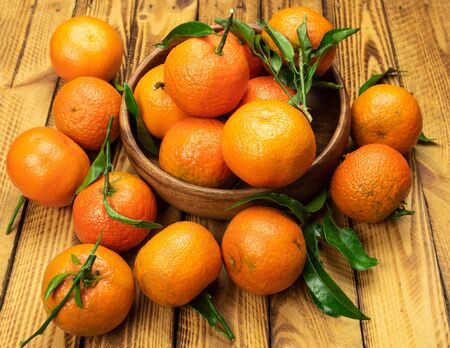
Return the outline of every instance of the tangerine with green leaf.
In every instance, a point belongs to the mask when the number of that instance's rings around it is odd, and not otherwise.
[[[228,37],[220,53],[216,51],[222,40],[221,35],[211,34],[205,37],[197,38],[189,38],[172,49],[166,59],[164,73],[165,89],[179,108],[190,115],[200,117],[217,117],[233,110],[237,105],[245,92],[249,76],[249,69],[246,57],[242,48],[237,44],[229,43],[230,37]]]
[[[169,226],[158,233],[141,248],[136,258],[134,267],[136,278],[144,294],[157,303],[170,307],[182,306],[188,303],[196,297],[211,283],[219,276],[222,264],[220,248],[210,231],[201,225],[190,221],[180,221]]]
[[[407,161],[398,151],[384,144],[371,144],[363,146],[347,155],[344,160],[337,168],[332,177],[330,189],[331,198],[339,210],[345,215],[357,221],[366,222],[378,222],[386,218],[399,206],[406,197],[411,187],[412,179]]]
[[[136,246],[146,238],[151,229],[142,227],[135,227],[112,218],[107,212],[103,202],[104,175],[78,194],[73,205],[73,222],[75,234],[82,243],[94,243],[102,231],[103,237],[100,244],[117,252],[123,252]],[[137,220],[154,221],[157,211],[156,201],[153,193],[149,186],[136,176],[123,172],[111,172],[109,176],[110,188],[107,199],[112,209],[125,217]]]
[[[237,214],[230,222],[224,234],[221,246],[223,261],[230,278],[242,289],[258,295],[270,295],[281,291],[292,285],[302,272],[306,258],[306,245],[301,228],[291,217],[273,208],[259,206],[255,206],[246,209]]]
[[[125,319],[134,301],[135,295],[135,288],[133,274],[127,263],[116,253],[100,245],[96,252],[96,257],[90,274],[81,283],[81,301],[83,308],[79,307],[72,294],[54,319],[54,323],[66,333],[79,336],[95,336],[104,334],[114,329]],[[45,294],[50,282],[58,275],[71,272],[75,273],[79,271],[81,266],[87,259],[93,247],[93,244],[80,244],[69,248],[53,258],[47,266],[43,277],[41,294],[43,303],[47,311],[56,307],[63,299],[68,292],[73,283],[74,275],[68,275],[46,299]]]
[[[28,130],[17,136],[10,146],[7,155],[6,164],[7,172],[12,182],[22,193],[25,197],[42,205],[54,207],[62,207],[71,204],[74,194],[78,187],[83,181],[89,170],[90,165],[88,157],[81,147],[76,144],[73,140],[58,130],[45,127],[36,127]]]
[[[291,7],[282,9],[274,14],[268,23],[274,29],[281,33],[289,40],[293,47],[296,53],[300,47],[299,39],[297,33],[297,28],[303,23],[306,15],[306,26],[307,34],[313,49],[317,49],[325,33],[333,29],[333,25],[328,20],[315,10],[307,7],[300,6],[298,7]],[[316,71],[317,75],[321,76],[327,72],[331,66],[337,49],[334,46],[320,61]],[[280,51],[273,41],[266,32],[262,32],[262,37],[269,47],[280,54]]]
[[[277,100],[283,102],[288,102],[290,98],[289,96],[283,89],[275,80],[272,76],[260,76],[249,80],[246,92],[240,102],[239,107],[251,101],[260,100]],[[285,87],[287,92],[292,96],[296,93],[285,85]]]

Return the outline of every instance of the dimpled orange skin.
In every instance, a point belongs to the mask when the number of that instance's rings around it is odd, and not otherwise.
[[[296,29],[303,23],[306,14],[307,20],[307,33],[313,49],[317,49],[325,33],[334,28],[328,20],[315,10],[305,7],[297,7],[285,8],[275,13],[269,21],[269,25],[286,36],[293,46],[296,53],[299,48],[299,43]],[[316,71],[317,75],[322,76],[331,66],[336,52],[336,48],[332,48],[321,60]],[[272,50],[279,51],[276,45],[266,32],[262,32],[262,37]]]
[[[205,227],[190,221],[180,221],[167,227],[156,235],[142,247],[136,257],[134,270],[136,278],[144,294],[155,302],[168,307],[175,307],[185,305],[200,294],[202,290],[215,280],[219,275],[222,263],[220,249],[212,234]]]
[[[378,222],[389,216],[401,203],[406,198],[411,186],[411,176],[408,164],[404,157],[397,151],[387,145],[379,144],[366,145],[347,155],[344,160],[337,168],[332,177],[330,191],[333,201],[342,213],[357,221],[364,222]]]
[[[221,246],[223,261],[227,271],[232,280],[242,289],[258,295],[270,295],[281,291],[292,285],[302,272],[305,263],[306,253],[306,247],[301,228],[288,216],[275,209],[267,207],[255,206],[246,209],[237,214],[229,224],[225,232]]]
[[[159,156],[159,162],[162,169],[171,175],[184,181],[194,184],[207,187],[219,187],[230,179],[233,175],[225,163],[221,149],[221,143],[223,131],[223,123],[214,119],[196,118],[190,117],[182,120],[169,129],[161,144]]]
[[[261,76],[249,80],[246,92],[239,105],[239,107],[251,101],[260,100],[277,100],[283,102],[289,102],[289,97],[275,80],[272,76]],[[287,87],[285,88],[293,95],[296,93]]]
[[[69,205],[72,201],[74,193],[86,176],[90,167],[89,159],[86,154],[72,139],[55,129],[43,127],[36,127],[28,130],[16,137],[9,149],[7,156],[7,172],[12,182],[22,193],[27,198],[42,205],[54,207],[61,207]]]
[[[253,101],[242,106],[229,118],[224,127],[222,141],[222,152],[226,163],[233,173],[248,184],[257,187],[283,187],[293,182],[305,174],[312,164],[316,154],[315,136],[309,123],[299,110],[285,103],[278,101]]]
[[[50,45],[50,56],[53,67],[58,75],[66,81],[82,76],[90,76],[99,78],[108,81],[112,79],[119,69],[122,61],[124,50],[121,38],[111,25],[102,20],[87,16],[74,17],[59,25],[56,29],[51,38]]]
[[[113,141],[119,136],[119,115],[121,99],[121,95],[108,83],[100,79],[92,77],[79,77],[65,84],[60,90],[54,99],[53,110],[56,128],[75,140],[80,146],[89,151],[99,150],[103,144],[110,116],[112,115],[114,118],[111,130],[110,140]]]
[[[114,219],[107,214],[103,204],[103,192],[104,178],[102,177],[77,195],[73,207],[73,218],[74,230],[79,240],[83,243],[91,243],[97,240],[101,231],[103,231],[101,244],[106,247],[118,252],[123,252],[134,247],[144,240],[150,229],[134,227]],[[132,174],[121,172],[112,172],[109,177],[111,186],[114,191],[107,199],[113,209],[122,215],[129,218],[140,220],[154,221],[157,211],[155,198],[151,189],[140,179]]]
[[[135,289],[132,271],[126,262],[116,253],[100,245],[96,252],[97,256],[93,265],[92,273],[98,272],[101,277],[95,287],[87,288],[81,282],[81,294],[83,309],[78,308],[72,294],[66,303],[53,321],[57,326],[67,333],[79,336],[95,336],[104,334],[114,329],[124,320],[132,306],[135,296]],[[41,289],[41,296],[44,306],[51,309],[58,305],[71,287],[73,278],[70,276],[61,283],[46,301],[44,295],[50,281],[58,274],[79,270],[80,266],[72,263],[71,254],[75,255],[83,264],[93,248],[93,244],[79,244],[68,249],[59,254],[48,264],[44,274]]]
[[[214,52],[222,37],[213,34],[202,38],[190,38],[173,48],[166,59],[164,73],[165,89],[180,109],[193,116],[202,117],[217,117],[233,110],[237,105],[245,92],[249,76],[249,68],[242,48],[234,44],[225,43],[222,56]]]
[[[420,108],[416,100],[413,95],[403,88],[398,86],[385,84],[380,84],[371,87],[359,96],[352,105],[352,121],[351,134],[353,139],[358,146],[373,143],[381,143],[392,147],[403,154],[409,152],[417,142],[419,136],[422,129],[423,122]]]
[[[162,139],[170,127],[180,120],[189,116],[185,112],[178,108],[171,98],[167,93],[164,88],[156,88],[154,87],[157,82],[164,82],[164,63],[148,71],[139,81],[135,89],[134,94],[139,106],[139,109],[145,124],[150,133],[156,137]]]

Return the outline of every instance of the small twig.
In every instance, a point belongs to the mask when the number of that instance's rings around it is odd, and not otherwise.
[[[18,213],[20,209],[23,205],[28,199],[25,196],[21,195],[15,208],[7,226],[6,231],[6,235],[8,235],[11,233],[13,224],[16,219]]]
[[[216,54],[220,55],[224,54],[222,52],[224,46],[226,42],[227,37],[230,29],[232,25],[232,21],[234,13],[234,9],[232,7],[229,11],[229,17],[227,25],[224,30],[224,32],[222,36],[222,38],[218,46],[216,47],[215,52]]]

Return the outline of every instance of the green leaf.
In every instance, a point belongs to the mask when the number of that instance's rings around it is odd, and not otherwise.
[[[126,83],[124,83],[124,92],[126,105],[129,112],[133,117],[137,133],[138,139],[140,143],[147,152],[154,156],[157,156],[159,152],[159,149],[147,129],[140,115],[138,104],[129,85]]]
[[[317,256],[319,256],[318,242],[318,238],[324,237],[323,236],[323,227],[319,222],[315,221],[310,223],[309,223],[303,228],[303,232],[306,244],[308,245],[315,254]]]
[[[120,214],[111,207],[107,199],[107,198],[106,194],[103,199],[105,209],[108,215],[112,218],[119,221],[138,228],[146,228],[153,229],[162,228],[162,225],[159,224],[154,222],[149,221],[132,219],[124,216]]]
[[[83,305],[81,297],[81,292],[80,281],[76,282],[74,289],[74,300],[78,307],[82,309],[83,309]]]
[[[80,265],[82,264],[80,260],[78,259],[76,255],[72,254],[71,253],[71,258],[72,262],[76,265]]]
[[[215,330],[224,336],[231,341],[235,341],[235,336],[222,316],[217,310],[212,302],[212,296],[208,293],[202,293],[187,304],[193,309],[201,315],[206,318],[210,326]]]
[[[272,50],[269,50],[269,62],[271,65],[276,75],[278,75],[282,66],[282,60],[278,53]]]
[[[326,241],[340,251],[341,253],[347,260],[353,269],[360,270],[366,270],[378,264],[378,260],[367,255],[355,231],[349,227],[343,228],[338,227],[328,214],[323,221],[323,230]]]
[[[247,24],[237,19],[233,18],[232,25],[230,31],[240,40],[246,43],[252,51],[254,48],[255,30]],[[215,18],[215,22],[225,28],[228,22],[228,18]]]
[[[313,79],[318,66],[321,60],[322,56],[318,56],[316,60],[308,69],[305,79],[305,91],[306,95],[308,94],[312,86]]]
[[[401,217],[407,215],[414,215],[415,213],[415,211],[409,210],[406,209],[406,202],[403,201],[399,207],[395,209],[395,211],[391,213],[389,217],[390,219],[395,221],[399,219]]]
[[[365,320],[370,319],[362,313],[352,302],[333,280],[325,270],[318,258],[314,253],[312,249],[307,245],[307,254],[305,267],[303,271],[303,277],[309,290],[313,295],[317,301],[321,303],[320,309],[327,308],[329,312],[333,313],[333,316],[343,316],[354,319]]]
[[[423,144],[425,144],[434,143],[436,139],[432,138],[428,138],[422,131],[419,136],[419,137],[418,141]]]
[[[75,195],[77,195],[83,190],[91,184],[96,181],[103,172],[105,168],[106,164],[105,153],[103,145],[97,156],[93,162],[90,168],[88,173],[85,178],[83,182],[78,188],[75,193]]]
[[[259,193],[253,194],[243,198],[225,209],[225,211],[228,211],[239,206],[254,200],[269,200],[274,202],[279,205],[287,208],[297,217],[299,221],[302,226],[306,223],[310,216],[303,205],[298,201],[284,194],[274,193],[267,192],[269,193]]]
[[[20,195],[19,199],[13,212],[8,223],[5,233],[8,235],[11,233],[12,229],[14,223],[18,213],[20,209],[24,204],[24,203],[28,201],[28,200],[25,196],[21,195]]]
[[[268,34],[280,51],[284,59],[288,62],[294,63],[295,55],[292,45],[288,39],[282,34],[273,28],[265,21],[257,20],[257,22],[262,29]]]
[[[376,84],[386,77],[386,76],[390,76],[399,74],[400,71],[394,68],[390,67],[387,70],[382,73],[373,75],[361,86],[359,90],[358,95],[360,95],[367,90],[367,89]]]
[[[326,32],[321,41],[318,48],[314,50],[312,56],[315,57],[324,56],[332,47],[336,45],[343,40],[354,34],[359,31],[359,28],[336,28]]]
[[[76,274],[75,272],[66,272],[68,273],[64,273],[58,274],[50,280],[44,295],[44,299],[48,299],[49,297],[52,293],[68,276]]]
[[[339,317],[340,315],[339,313],[335,313],[330,307],[328,307],[319,301],[317,297],[308,289],[308,292],[311,297],[312,300],[316,306],[326,314],[333,317]]]
[[[345,88],[342,86],[344,85],[336,84],[332,82],[321,80],[316,77],[314,77],[312,82],[312,86],[317,88],[326,89],[341,89]]]
[[[300,51],[302,55],[302,60],[304,65],[308,66],[310,61],[312,50],[312,46],[309,38],[307,34],[307,17],[305,13],[304,19],[302,23],[297,29],[297,34],[299,41],[300,47]]]
[[[306,211],[310,213],[314,213],[320,211],[323,207],[327,199],[328,195],[328,193],[326,189],[324,189],[307,204],[305,206]]]
[[[191,37],[204,37],[215,32],[208,24],[202,22],[196,21],[188,22],[179,25],[170,31],[168,35],[159,43],[154,46],[161,48],[166,48],[181,41],[186,38]]]
[[[124,91],[124,87],[118,83],[116,79],[114,79],[113,82],[113,84],[116,89],[119,93],[122,93]]]
[[[296,86],[294,80],[295,80],[295,76],[293,72],[285,65],[282,65],[278,73],[278,79],[285,85],[291,89],[295,90]]]

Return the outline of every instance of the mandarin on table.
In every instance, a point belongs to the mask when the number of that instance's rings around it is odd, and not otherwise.
[[[156,137],[162,139],[170,127],[183,118],[189,116],[185,112],[178,108],[164,88],[165,86],[157,87],[157,83],[164,83],[164,63],[147,72],[139,81],[134,91],[135,98],[139,106],[140,113],[145,125],[150,133]]]
[[[313,49],[317,49],[325,33],[333,29],[333,25],[328,20],[315,10],[305,7],[300,6],[282,9],[274,14],[268,23],[273,28],[285,36],[292,44],[295,52],[298,52],[299,46],[299,41],[297,33],[297,29],[303,22],[306,14],[307,28],[307,34]],[[321,76],[330,68],[336,52],[336,48],[334,46],[321,60],[316,71],[317,75]],[[273,50],[280,53],[276,45],[266,32],[262,32],[262,36],[264,40],[269,46]]]
[[[352,112],[351,135],[357,146],[360,146],[373,143],[387,144],[403,154],[411,150],[417,142],[419,136],[422,129],[423,122],[420,108],[417,101],[412,94],[403,88],[398,86],[386,84],[379,84],[369,88],[356,99],[352,106]]]
[[[164,73],[165,89],[180,109],[193,116],[202,117],[217,117],[233,110],[237,105],[245,92],[249,76],[249,67],[243,49],[236,44],[225,43],[221,56],[214,51],[221,41],[221,36],[211,34],[205,37],[188,39],[174,47],[168,55],[164,65]]]
[[[182,120],[169,129],[161,144],[159,156],[159,162],[162,169],[173,176],[187,182],[198,185],[208,187],[219,187],[229,182],[234,177],[224,161],[221,149],[221,145],[223,130],[223,123],[215,119],[197,118],[190,117]]]
[[[220,249],[212,234],[204,227],[194,222],[188,221],[180,221],[169,226],[158,233],[142,247],[137,255],[134,268],[136,277],[143,293],[155,302],[165,306],[172,307],[185,305],[200,294],[202,290],[215,280],[219,275],[222,263]]]
[[[114,117],[111,131],[110,140],[113,141],[119,136],[119,115],[121,99],[121,95],[108,83],[98,78],[92,77],[79,77],[70,81],[63,86],[55,97],[53,105],[53,112],[55,119],[56,128],[70,137],[86,150],[99,150],[104,140],[110,116]]]
[[[82,281],[80,283],[83,308],[79,308],[71,295],[54,320],[57,326],[67,333],[79,336],[95,336],[104,334],[114,329],[124,320],[132,306],[135,296],[135,286],[132,271],[126,262],[116,253],[106,248],[99,246],[96,252],[96,257],[91,271],[97,278],[92,287],[86,287]],[[41,296],[46,310],[55,308],[67,293],[73,282],[70,276],[65,279],[47,299],[43,297],[51,280],[59,274],[69,272],[78,272],[82,265],[75,265],[72,260],[72,253],[84,264],[93,248],[93,244],[79,244],[68,249],[55,256],[47,266],[43,278]]]
[[[73,220],[74,230],[79,240],[84,243],[92,243],[96,241],[102,231],[102,239],[100,244],[117,252],[123,252],[134,247],[144,240],[149,232],[149,228],[140,228],[129,225],[114,219],[107,214],[103,202],[103,193],[104,177],[102,177],[79,193],[76,198],[73,205]],[[157,211],[156,201],[152,191],[142,180],[132,174],[120,172],[110,172],[109,179],[112,190],[111,194],[107,198],[112,208],[120,214],[129,218],[139,220],[154,221]]]
[[[222,151],[225,162],[234,174],[247,183],[256,187],[283,187],[300,178],[311,166],[316,154],[316,147],[315,136],[309,123],[299,110],[285,103],[278,101],[253,101],[242,106],[229,118],[224,127],[222,141]]]
[[[306,257],[306,247],[302,231],[292,218],[277,210],[269,207],[255,206],[246,209],[237,214],[230,222],[224,234],[221,248],[224,264],[231,279],[240,287],[247,291],[260,295],[270,295],[281,291],[292,285],[302,272]]]
[[[396,150],[386,145],[380,144],[369,144],[362,147],[345,156],[344,160],[337,168],[332,177],[330,189],[331,198],[339,210],[344,214],[357,221],[366,222],[378,222],[389,216],[402,202],[406,198],[411,186],[411,176],[408,164],[404,157]]]
[[[22,193],[25,197],[42,205],[54,207],[61,207],[69,205],[72,201],[74,193],[83,181],[89,170],[90,164],[88,156],[74,141],[58,130],[44,127],[36,127],[25,131],[15,138],[8,151],[6,160],[7,172],[12,182]]]
[[[288,102],[290,98],[272,76],[261,76],[249,80],[246,92],[240,102],[239,107],[251,101],[260,100],[277,100],[283,102]],[[295,92],[287,87],[285,88],[291,93],[292,97],[295,93]]]
[[[67,81],[71,80],[77,77],[86,76],[96,77],[107,81],[111,80],[118,71],[120,67],[124,50],[121,38],[111,25],[102,20],[87,16],[78,16],[68,20],[57,27],[51,38],[50,45],[50,56],[52,64],[58,76]]]

